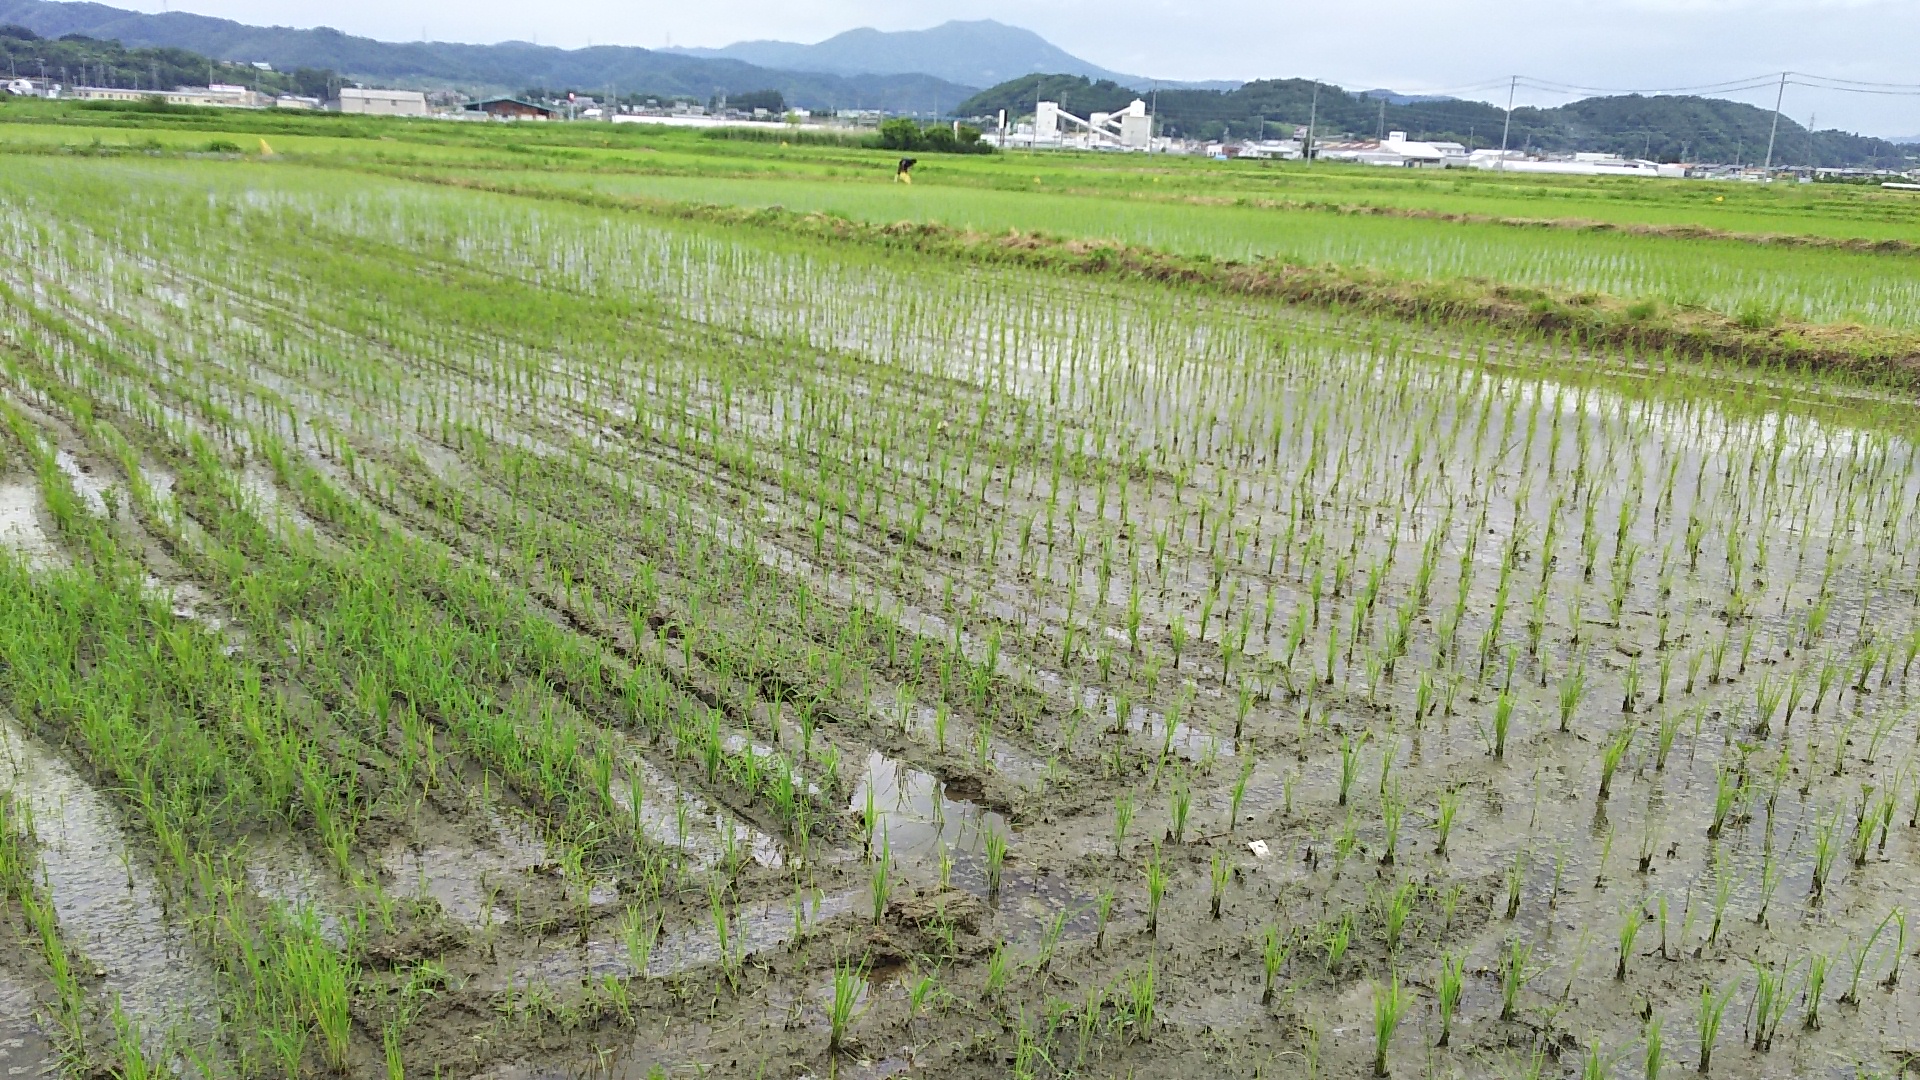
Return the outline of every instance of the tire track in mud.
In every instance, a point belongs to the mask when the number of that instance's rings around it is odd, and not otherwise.
[[[152,1043],[178,1030],[192,1045],[207,1044],[216,1037],[221,1001],[215,969],[199,952],[186,929],[168,916],[167,888],[154,874],[111,802],[58,754],[22,728],[9,712],[0,711],[0,786],[31,812],[44,884],[56,911],[62,934],[88,961],[97,1001],[117,1000]]]
[[[61,1058],[54,1034],[41,1019],[42,1006],[25,980],[17,980],[4,965],[0,965],[0,1077],[38,1077],[56,1075]]]

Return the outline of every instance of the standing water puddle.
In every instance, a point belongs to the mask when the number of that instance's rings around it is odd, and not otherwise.
[[[942,847],[951,853],[983,851],[987,832],[1008,833],[1005,817],[973,802],[948,798],[945,782],[876,751],[869,754],[865,774],[855,788],[848,806],[857,815],[864,813],[870,791],[876,816],[876,842],[883,835],[896,859],[937,861]]]
[[[626,784],[615,783],[611,792],[617,807],[628,816],[637,816],[640,829],[652,842],[681,850],[693,866],[704,871],[722,863],[736,849],[763,867],[780,867],[785,860],[778,840],[737,820],[712,807],[696,794],[686,791],[644,758],[632,757],[624,764]],[[639,812],[635,814],[635,784],[638,788]]]
[[[511,895],[507,885],[530,870],[552,862],[544,842],[531,831],[494,813],[487,815],[488,839],[487,844],[423,845],[395,844],[381,861],[394,880],[394,890],[401,895],[437,901],[448,917],[469,927],[507,920],[509,913],[499,909],[493,894]]]
[[[345,929],[330,898],[328,877],[311,854],[294,838],[276,836],[254,844],[246,852],[246,872],[249,884],[257,894],[288,909],[305,908],[313,913],[324,939],[337,948],[345,944]]]
[[[108,516],[108,492],[115,486],[89,471],[68,450],[60,449],[55,452],[56,465],[65,475],[71,487],[92,514],[103,518]]]
[[[36,1018],[37,1004],[30,989],[0,973],[0,1077],[35,1077],[55,1075],[58,1058],[46,1027]]]
[[[318,524],[283,494],[270,473],[260,468],[249,468],[239,479],[239,486],[252,504],[252,510],[270,525],[303,534],[309,539],[324,546],[329,542],[329,536]]]
[[[618,810],[635,820],[641,832],[653,843],[680,850],[696,869],[707,870],[738,854],[765,867],[780,867],[785,861],[779,841],[684,788],[645,758],[621,732],[609,729],[603,735],[615,745],[617,764],[609,791]],[[555,696],[542,696],[539,708],[551,710],[589,728],[594,722],[580,715],[569,702]],[[749,744],[736,734],[725,743],[730,752],[742,753]],[[774,751],[754,744],[753,754],[771,761]],[[806,785],[805,778],[794,774],[795,784]]]
[[[814,892],[783,900],[754,902],[735,906],[728,915],[728,951],[739,959],[782,946],[822,922],[850,912],[862,895],[856,891],[830,895]],[[585,945],[558,949],[517,970],[507,981],[514,986],[536,981],[556,985],[603,977],[630,978],[642,973],[636,961],[641,954],[617,937],[596,936]],[[644,953],[644,975],[659,978],[720,964],[722,957],[717,926],[710,921],[687,924],[662,933]]]
[[[158,881],[135,854],[109,802],[58,756],[22,730],[11,716],[0,712],[0,785],[31,809],[41,866],[63,936],[102,975],[101,987],[153,1038],[181,1025],[195,1038],[211,1034],[218,1013],[213,971],[191,950],[185,931],[163,918]]]
[[[32,569],[51,569],[65,562],[60,550],[40,523],[40,498],[37,486],[28,481],[0,481],[0,549],[6,549],[18,554]]]
[[[937,865],[944,850],[951,862],[951,884],[986,899],[989,892],[985,844],[987,835],[994,832],[1009,839],[1009,863],[1013,862],[1013,832],[1004,815],[968,800],[951,798],[943,780],[874,751],[869,756],[867,770],[849,802],[855,815],[864,814],[868,792],[872,791],[877,845],[883,836],[894,861],[920,867]],[[989,903],[1001,933],[1010,939],[1031,943],[1049,931],[1062,913],[1067,913],[1060,932],[1077,936],[1092,932],[1094,898],[1058,874],[1026,871],[1009,864],[1002,869],[999,890]]]

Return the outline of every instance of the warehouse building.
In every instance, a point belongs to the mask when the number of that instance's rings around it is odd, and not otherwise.
[[[495,98],[469,104],[465,107],[470,111],[478,112],[497,119],[520,120],[548,120],[554,117],[554,109],[516,98]]]
[[[333,106],[339,112],[349,114],[423,117],[429,115],[427,99],[423,93],[416,91],[342,87]]]

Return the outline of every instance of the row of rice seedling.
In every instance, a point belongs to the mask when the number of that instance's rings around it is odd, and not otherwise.
[[[994,234],[1011,229],[1142,245],[1183,254],[1361,267],[1415,280],[1488,280],[1511,286],[1602,294],[1661,305],[1703,307],[1758,323],[1790,319],[1912,328],[1915,303],[1909,255],[1814,248],[1772,247],[1747,242],[1603,231],[1529,229],[1494,223],[1332,213],[1312,209],[1190,204],[956,187],[880,190],[865,184],[797,179],[727,179],[516,169],[483,173],[487,182],[523,188],[819,212],[874,222],[934,222]]]
[[[1590,357],[1566,343],[1280,313],[1142,286],[1103,296],[1029,272],[981,272],[380,180],[320,186],[301,174],[168,165],[137,190],[110,163],[81,162],[54,210],[5,237],[17,376],[70,422],[126,430],[129,477],[157,457],[176,475],[171,497],[140,496],[140,519],[326,707],[287,726],[366,746],[384,791],[416,790],[436,766],[391,710],[416,709],[453,753],[539,819],[571,890],[532,926],[444,945],[437,960],[489,984],[487,972],[553,970],[551,931],[586,940],[587,986],[521,980],[492,998],[507,1014],[576,1048],[661,1044],[677,1006],[645,977],[659,921],[706,910],[723,1013],[751,1017],[811,971],[834,988],[769,1054],[878,1050],[992,1020],[1007,1036],[985,1041],[1036,1072],[1198,1061],[1201,1025],[1234,1032],[1259,1060],[1409,1070],[1419,1060],[1592,1045],[1594,1058],[1747,1070],[1780,1048],[1871,1062],[1885,1049],[1873,1024],[1817,1025],[1823,1008],[1888,1018],[1913,1005],[1900,974],[1913,808],[1916,465],[1904,405],[1833,380],[1701,369],[1661,357]],[[624,785],[643,760],[788,841],[782,866],[671,874]],[[941,807],[988,802],[1007,823],[903,858],[897,817],[848,766],[877,753],[946,780]],[[748,957],[737,941],[768,941],[732,905],[815,888],[861,899],[785,938],[794,961]],[[878,925],[922,972],[896,992],[868,984],[857,924]],[[388,800],[367,790],[339,872],[368,867],[358,839]],[[282,523],[242,483],[247,458],[266,459]],[[1760,1019],[1735,1048],[1721,1034],[1734,1001]],[[1320,1032],[1372,1024],[1369,1046],[1327,1045]],[[395,984],[362,975],[355,999],[387,1001]],[[620,878],[620,904],[592,900],[598,875]]]

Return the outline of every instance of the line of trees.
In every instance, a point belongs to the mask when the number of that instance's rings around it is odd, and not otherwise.
[[[993,144],[983,141],[981,129],[967,124],[952,125],[936,123],[923,126],[911,119],[902,117],[886,120],[880,124],[877,135],[878,148],[907,152],[952,153],[993,153]]]

